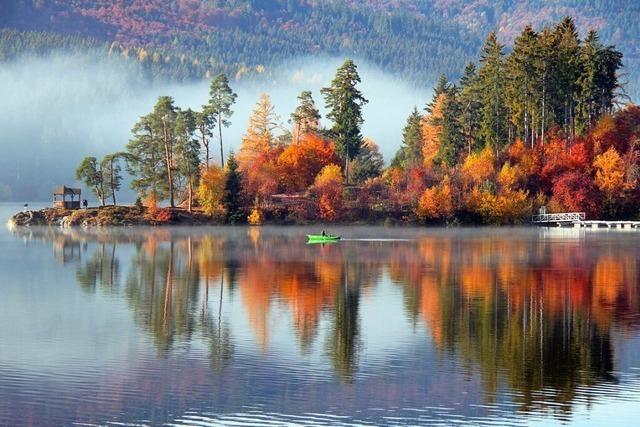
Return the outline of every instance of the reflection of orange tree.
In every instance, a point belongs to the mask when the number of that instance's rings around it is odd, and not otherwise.
[[[331,315],[331,326],[326,346],[335,370],[341,379],[349,382],[355,373],[359,343],[358,309],[361,294],[366,292],[379,278],[381,271],[381,263],[375,253],[358,252],[358,257],[345,246],[308,247],[302,248],[284,243],[275,245],[269,240],[258,239],[253,245],[253,250],[243,252],[242,267],[238,277],[238,288],[259,343],[264,347],[268,346],[269,317],[271,306],[275,300],[286,304],[292,313],[293,325],[299,338],[303,352],[307,350],[315,338],[321,313],[326,309]]]
[[[570,403],[578,386],[592,384],[611,375],[612,357],[609,330],[612,320],[625,325],[625,310],[638,305],[638,278],[634,256],[599,252],[594,257],[584,242],[550,244],[523,238],[498,239],[488,237],[464,239],[453,239],[445,237],[422,238],[415,250],[409,247],[392,252],[391,276],[404,285],[408,308],[418,308],[428,325],[439,349],[458,353],[466,362],[478,366],[488,396],[493,396],[501,377],[520,393],[517,398],[524,408],[548,400]],[[557,394],[551,397],[548,390],[552,390]]]

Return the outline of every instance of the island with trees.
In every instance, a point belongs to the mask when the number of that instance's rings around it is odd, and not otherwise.
[[[367,223],[462,224],[518,224],[528,222],[532,213],[545,205],[548,212],[584,212],[593,219],[634,219],[640,217],[640,108],[628,102],[621,79],[622,55],[615,47],[603,44],[594,29],[581,38],[571,17],[537,31],[528,25],[518,36],[509,52],[491,32],[481,50],[478,63],[470,62],[457,82],[441,76],[426,107],[416,107],[407,119],[395,157],[386,165],[376,143],[361,134],[366,96],[359,89],[360,77],[355,63],[348,58],[321,92],[331,126],[320,127],[320,113],[310,91],[301,92],[298,105],[285,128],[266,92],[257,101],[237,153],[230,152],[223,143],[224,129],[231,123],[236,96],[226,75],[220,74],[211,81],[209,101],[198,111],[178,107],[171,96],[160,96],[152,110],[133,125],[131,139],[123,150],[100,159],[87,156],[77,168],[77,178],[92,190],[102,207],[71,212],[41,211],[26,222],[24,213],[13,218],[17,222],[80,225],[147,224],[283,224],[324,222]],[[123,170],[131,175],[131,186],[140,196],[133,206],[117,206],[117,193],[123,181]]]

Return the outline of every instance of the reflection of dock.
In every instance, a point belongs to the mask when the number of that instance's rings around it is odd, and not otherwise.
[[[556,213],[552,214],[542,213],[532,217],[532,223],[543,226],[573,227],[576,228],[590,228],[595,229],[599,228],[618,229],[640,229],[640,221],[615,221],[593,220],[586,220],[585,213],[579,212],[575,212],[571,213]]]

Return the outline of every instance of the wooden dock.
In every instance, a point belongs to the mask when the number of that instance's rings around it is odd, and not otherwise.
[[[625,229],[629,230],[636,229],[640,230],[640,221],[615,221],[593,220],[586,220],[586,215],[582,212],[574,212],[570,213],[559,213],[549,214],[545,213],[533,216],[532,221],[533,224],[544,226],[570,227],[577,228],[588,228],[595,229],[599,228],[608,229]]]

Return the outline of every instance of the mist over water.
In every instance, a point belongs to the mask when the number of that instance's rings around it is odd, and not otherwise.
[[[0,65],[0,151],[0,200],[48,200],[52,187],[62,184],[70,185],[74,183],[75,168],[82,158],[90,155],[98,157],[124,148],[130,137],[130,129],[140,116],[150,112],[159,95],[174,96],[177,106],[199,110],[208,98],[208,81],[185,83],[151,82],[146,78],[138,64],[118,58],[106,58],[98,53],[60,53],[44,57],[29,57]],[[297,95],[303,90],[311,90],[323,116],[322,124],[328,126],[319,89],[328,85],[343,58],[301,58],[282,65],[262,81],[232,81],[231,85],[238,95],[230,128],[225,130],[225,150],[238,149],[250,115],[261,91],[269,93],[284,126],[297,103]],[[432,81],[426,81],[423,88],[418,88],[361,61],[356,60],[362,80],[361,91],[370,102],[364,108],[365,121],[362,133],[379,144],[388,163],[400,144],[402,127],[414,105],[420,108],[428,102]],[[121,199],[133,199],[133,194],[126,190]]]

